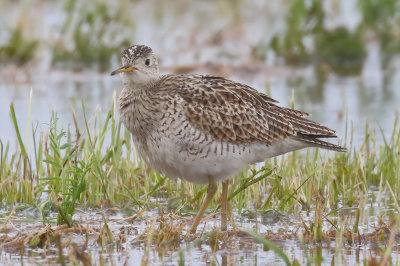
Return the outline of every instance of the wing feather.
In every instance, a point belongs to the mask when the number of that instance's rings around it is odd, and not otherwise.
[[[335,137],[335,131],[305,118],[309,113],[277,106],[275,100],[246,85],[218,77],[197,75],[165,75],[161,80],[163,86],[154,86],[163,89],[163,94],[176,99],[179,103],[190,124],[209,134],[214,140],[225,141],[237,144],[260,142],[270,144],[278,140],[299,135],[297,139],[304,139],[308,143],[322,144],[322,142],[312,142],[313,138]]]

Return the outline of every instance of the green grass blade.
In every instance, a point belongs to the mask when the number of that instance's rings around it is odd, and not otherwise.
[[[24,156],[28,155],[27,154],[25,147],[22,140],[20,132],[17,121],[14,106],[12,102],[10,105],[10,110],[13,123],[14,127],[17,137],[20,146],[21,152],[21,154]]]

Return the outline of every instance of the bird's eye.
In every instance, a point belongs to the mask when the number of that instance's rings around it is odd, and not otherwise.
[[[150,59],[146,59],[145,61],[145,65],[149,66],[150,64]]]

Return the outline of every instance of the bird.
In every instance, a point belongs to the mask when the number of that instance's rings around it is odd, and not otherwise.
[[[222,181],[221,230],[226,231],[228,204],[227,199],[229,179],[248,166],[285,153],[309,147],[314,147],[341,152],[346,152],[345,148],[320,139],[337,137],[334,130],[307,119],[308,113],[298,110],[278,106],[279,102],[247,85],[217,76],[193,74],[160,74],[157,57],[151,48],[145,45],[132,45],[122,51],[122,66],[111,73],[112,76],[120,73],[123,85],[118,101],[120,120],[131,133],[135,149],[141,158],[150,168],[170,178],[180,178],[196,184],[208,184],[206,196],[191,226],[190,233],[195,233],[207,208],[217,191],[217,183]]]

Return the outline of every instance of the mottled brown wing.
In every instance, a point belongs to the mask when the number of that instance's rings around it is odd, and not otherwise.
[[[316,123],[303,118],[307,113],[277,106],[275,100],[257,91],[249,86],[218,77],[195,75],[168,75],[163,78],[163,87],[168,88],[170,95],[174,95],[182,99],[181,104],[186,116],[191,124],[208,133],[215,139],[221,141],[226,141],[238,144],[260,142],[269,144],[279,139],[283,139],[289,136],[295,136],[299,133],[316,137],[320,137],[335,136],[333,131]]]

